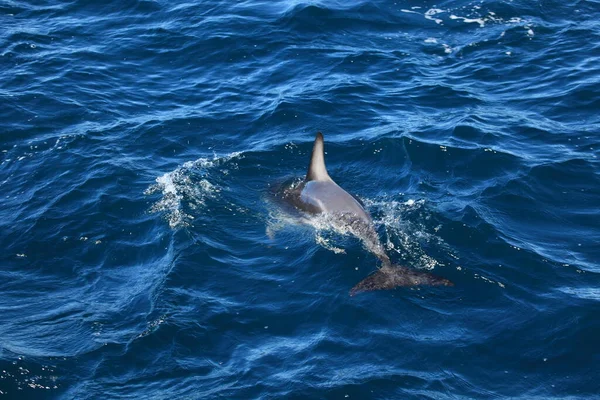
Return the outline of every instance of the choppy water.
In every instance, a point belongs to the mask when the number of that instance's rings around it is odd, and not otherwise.
[[[600,165],[600,3],[596,1],[445,1],[441,2],[291,1],[10,1],[0,1],[0,395],[9,398],[494,398],[589,398],[599,395],[600,335]],[[400,289],[348,297],[349,289],[375,269],[376,261],[359,243],[316,222],[311,226],[297,224],[268,201],[269,185],[276,180],[304,175],[315,131],[325,133],[328,169],[335,181],[365,201],[393,261],[417,268],[426,268],[455,282],[455,288]]]

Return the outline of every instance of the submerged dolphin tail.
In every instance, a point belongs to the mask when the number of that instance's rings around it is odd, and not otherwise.
[[[351,297],[358,293],[368,291],[392,289],[396,287],[426,286],[455,286],[452,282],[444,278],[439,277],[429,273],[395,265],[383,267],[360,282],[351,289],[350,293]]]
[[[313,147],[312,154],[308,170],[306,177],[306,181],[310,181],[314,180],[318,181],[331,180],[326,169],[324,157],[324,141],[322,133],[318,132],[315,139]]]

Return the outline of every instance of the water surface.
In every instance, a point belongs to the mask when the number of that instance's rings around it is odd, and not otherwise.
[[[448,1],[438,2],[244,1],[8,1],[0,2],[0,186],[0,396],[8,398],[304,398],[590,398],[599,394],[600,314],[600,168],[598,158],[600,143],[600,3],[596,1]],[[324,224],[300,225],[268,201],[272,182],[304,175],[316,130],[325,133],[328,170],[333,179],[364,202],[393,261],[452,279],[454,288],[401,289],[349,297],[348,290],[376,268],[377,262],[356,240],[332,231]]]

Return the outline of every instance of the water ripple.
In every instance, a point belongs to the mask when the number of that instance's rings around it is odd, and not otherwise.
[[[9,398],[185,397],[228,398],[451,398],[455,397],[588,398],[596,395],[598,287],[599,121],[598,10],[596,1],[532,4],[516,1],[419,3],[312,1],[173,2],[140,0],[103,3],[74,0],[63,2],[3,2],[0,6],[0,126],[0,261],[0,394]],[[328,170],[337,183],[363,199],[393,260],[415,268],[433,268],[456,282],[454,289],[413,288],[349,298],[347,290],[376,269],[377,261],[357,241],[315,220],[304,226],[269,199],[269,190],[284,180],[304,176],[315,131],[325,133]]]

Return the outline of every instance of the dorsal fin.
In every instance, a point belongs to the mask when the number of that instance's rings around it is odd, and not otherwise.
[[[306,181],[316,180],[319,181],[327,180],[331,180],[327,172],[325,164],[324,155],[324,141],[322,133],[318,132],[315,139],[313,147],[312,154],[308,170],[306,177]]]

